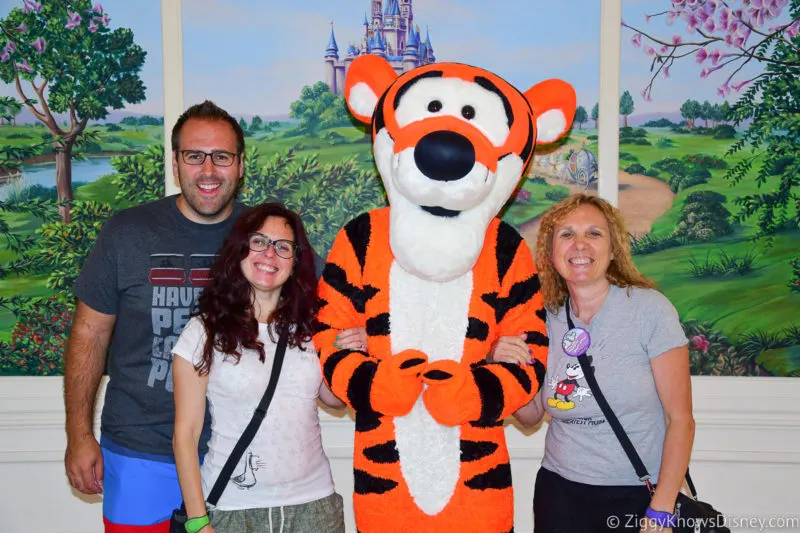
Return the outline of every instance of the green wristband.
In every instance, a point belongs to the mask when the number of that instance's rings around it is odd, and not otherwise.
[[[208,515],[207,514],[202,516],[188,519],[185,524],[185,529],[187,533],[197,533],[210,523]]]

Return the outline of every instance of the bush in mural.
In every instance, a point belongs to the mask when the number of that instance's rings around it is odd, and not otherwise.
[[[27,275],[46,275],[46,286],[56,294],[49,298],[15,296],[11,298],[0,298],[0,305],[13,313],[16,319],[10,343],[0,343],[0,370],[41,375],[61,373],[61,356],[73,308],[71,289],[101,227],[111,213],[110,206],[93,201],[72,201],[72,221],[66,224],[58,213],[59,201],[37,199],[11,205],[0,203],[0,211],[25,213],[44,222],[32,235],[22,236],[11,232],[4,221],[1,228],[9,250],[17,256],[0,268],[0,280]]]
[[[790,263],[792,268],[792,277],[788,285],[793,292],[800,292],[800,256],[796,256]]]
[[[340,228],[361,212],[386,205],[384,191],[375,173],[361,168],[355,157],[346,158],[336,163],[321,164],[316,155],[297,157],[294,148],[266,159],[253,147],[246,152],[244,182],[240,197],[243,204],[252,205],[268,201],[279,201],[301,215],[313,246],[318,253],[325,256]]]
[[[112,183],[118,187],[116,201],[127,201],[137,204],[148,202],[159,198],[163,198],[165,194],[165,187],[164,144],[158,143],[147,148],[138,154],[127,156],[118,156],[112,157],[111,162],[117,173],[112,176]]]
[[[730,213],[724,206],[726,199],[724,195],[711,191],[696,191],[687,195],[680,218],[677,224],[673,235],[679,237],[685,237],[690,240],[703,241],[708,241],[720,236],[730,234],[733,230],[729,221]]]
[[[702,322],[692,319],[682,323],[686,335],[689,339],[690,367],[692,375],[756,375],[760,374],[754,355],[744,352],[732,343],[729,338],[714,328],[713,323],[706,321]]]
[[[18,321],[13,328],[11,342],[0,346],[0,371],[10,373],[41,375],[59,375],[63,373],[62,358],[63,347],[69,331],[73,308],[56,296],[49,298],[41,298],[0,303],[6,307],[10,303]]]

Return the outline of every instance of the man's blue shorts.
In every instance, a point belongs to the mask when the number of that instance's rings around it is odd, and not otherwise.
[[[106,533],[169,533],[169,520],[174,509],[180,507],[182,499],[176,468],[174,462],[164,462],[164,457],[144,454],[123,448],[104,438],[101,444],[104,462],[103,494],[103,513]]]

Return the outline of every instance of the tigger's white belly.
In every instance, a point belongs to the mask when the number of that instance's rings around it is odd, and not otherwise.
[[[429,362],[446,359],[460,361],[468,326],[469,306],[473,285],[472,272],[449,282],[433,282],[420,279],[410,274],[394,261],[391,267],[389,288],[390,306],[391,349],[394,354],[406,349],[416,349],[426,353]],[[429,515],[435,515],[442,511],[454,493],[459,478],[460,462],[460,428],[441,425],[430,416],[420,396],[409,415],[395,418],[396,440],[402,474],[416,503],[422,511]]]

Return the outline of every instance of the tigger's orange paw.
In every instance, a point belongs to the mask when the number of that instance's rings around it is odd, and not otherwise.
[[[427,365],[427,355],[417,350],[405,350],[379,362],[371,388],[371,404],[376,411],[382,414],[392,416],[403,416],[409,413],[417,400],[422,390],[422,379],[420,375]]]
[[[423,395],[423,400],[428,411],[437,422],[447,426],[454,426],[478,419],[481,413],[481,398],[470,368],[455,361],[449,360],[443,360],[428,364],[423,376],[423,380],[428,386]]]

